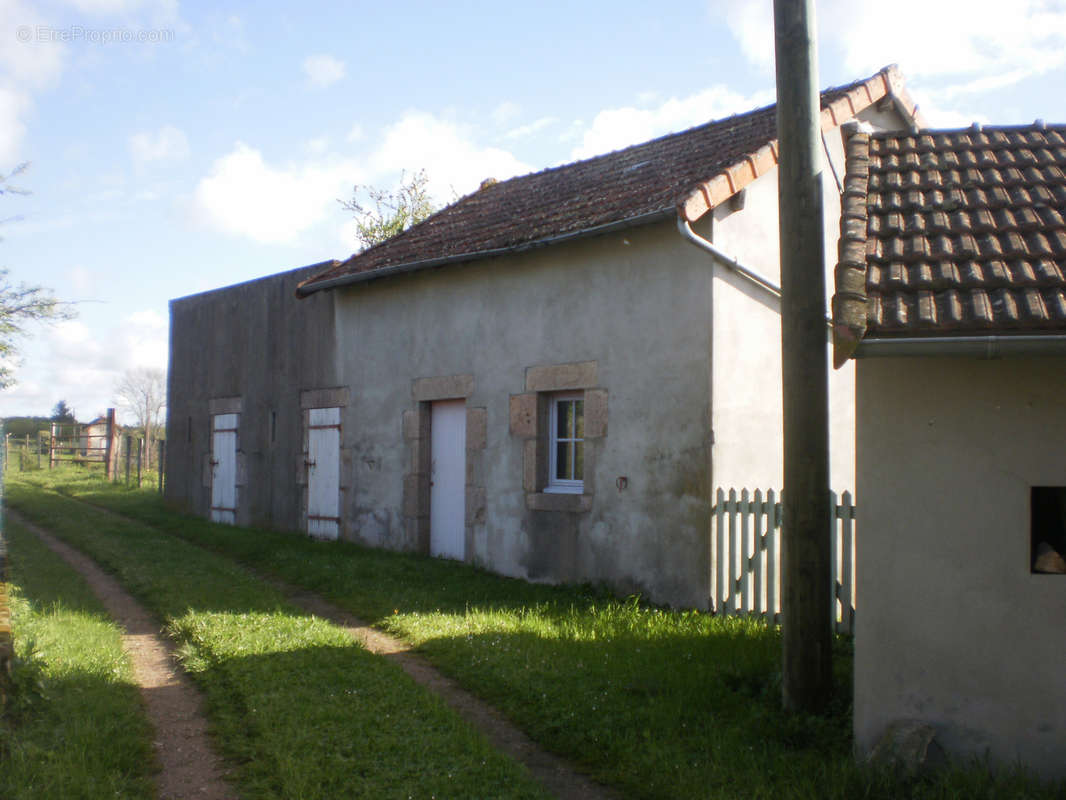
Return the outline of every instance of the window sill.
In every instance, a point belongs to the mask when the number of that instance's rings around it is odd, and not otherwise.
[[[527,509],[535,511],[549,511],[579,513],[584,513],[590,511],[592,506],[592,495],[586,494],[547,492],[539,493],[526,493],[526,500]]]

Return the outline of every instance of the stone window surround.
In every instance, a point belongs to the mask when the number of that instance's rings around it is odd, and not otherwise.
[[[338,540],[349,540],[353,538],[354,531],[349,530],[349,515],[345,514],[346,500],[352,484],[352,449],[344,444],[344,411],[350,403],[350,388],[344,387],[300,390],[301,427],[301,450],[298,456],[296,466],[296,483],[301,493],[300,516],[300,530],[306,532],[308,525],[307,515],[308,511],[309,471],[308,463],[310,414],[311,409],[337,407],[341,409],[341,420],[339,456],[339,497],[338,506],[340,519],[338,527]]]
[[[598,385],[598,362],[592,361],[530,366],[525,369],[525,393],[510,395],[510,434],[523,440],[523,485],[526,495],[526,507],[532,511],[558,511],[580,513],[591,511],[594,492],[595,458],[607,430],[608,392]],[[585,436],[584,471],[584,491],[580,494],[545,492],[548,483],[550,398],[554,393],[584,391]]]
[[[412,401],[414,408],[404,411],[402,419],[403,438],[407,454],[403,488],[403,512],[406,547],[420,553],[430,555],[430,489],[431,405],[433,401],[462,399],[467,402],[466,415],[465,541],[464,550],[467,561],[471,559],[476,528],[484,525],[486,516],[486,492],[483,475],[484,450],[487,444],[487,408],[469,406],[469,399],[475,388],[474,376],[469,374],[417,378],[412,381]]]

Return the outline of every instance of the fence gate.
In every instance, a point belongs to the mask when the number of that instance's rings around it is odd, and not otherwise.
[[[738,494],[734,488],[726,492],[719,487],[712,510],[711,573],[712,598],[715,611],[720,614],[756,614],[771,623],[780,622],[781,575],[780,564],[780,541],[783,515],[780,495],[771,490],[764,493],[757,489],[752,494],[745,488]],[[831,594],[832,622],[837,633],[854,633],[855,601],[854,571],[855,557],[854,525],[855,507],[850,492],[844,491],[838,504],[837,494],[831,492],[833,541]]]
[[[238,415],[234,413],[214,415],[212,423],[212,449],[211,464],[212,470],[211,493],[211,517],[212,521],[235,525],[236,504],[236,479]]]

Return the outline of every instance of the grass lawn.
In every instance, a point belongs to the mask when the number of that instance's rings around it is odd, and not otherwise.
[[[1017,773],[990,774],[981,765],[965,764],[934,779],[901,779],[853,764],[851,755],[850,642],[839,638],[836,647],[837,704],[827,717],[788,716],[779,710],[780,633],[757,622],[660,609],[586,588],[542,586],[502,578],[463,564],[362,548],[350,544],[316,542],[299,535],[221,526],[166,510],[153,492],[116,489],[85,476],[68,474],[34,479],[121,512],[168,533],[317,592],[385,630],[408,639],[438,667],[502,710],[544,746],[569,757],[630,797],[685,798],[1047,798],[1062,797],[1066,786],[1046,786]]]
[[[161,619],[178,643],[185,667],[206,694],[210,719],[223,752],[235,766],[238,791],[248,797],[331,798],[342,797],[544,797],[523,767],[498,754],[476,731],[394,665],[367,652],[336,626],[300,612],[273,589],[231,561],[144,525],[123,520],[70,499],[36,490],[13,475],[8,481],[6,502],[94,558]]]
[[[151,733],[127,659],[121,647],[120,633],[80,576],[38,539],[8,518],[3,531],[8,544],[14,633],[17,659],[13,673],[18,692],[0,718],[0,797],[26,800],[117,797],[153,798]]]

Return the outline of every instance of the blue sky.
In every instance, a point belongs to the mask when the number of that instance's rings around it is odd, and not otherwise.
[[[17,182],[33,195],[0,197],[0,218],[21,217],[0,226],[0,263],[18,280],[49,286],[63,299],[79,301],[77,320],[35,329],[23,343],[17,385],[0,393],[0,415],[45,414],[62,398],[86,420],[113,403],[113,387],[126,367],[166,365],[168,299],[351,253],[355,248],[350,219],[336,201],[350,196],[354,184],[394,188],[403,170],[426,169],[438,201],[471,191],[487,176],[502,179],[606,151],[773,101],[772,21],[770,0],[713,0],[657,7],[635,2],[441,3],[206,3],[136,0],[0,0],[0,173],[28,160],[32,166]],[[1066,0],[874,3],[824,0],[818,4],[821,85],[844,84],[897,62],[928,120],[938,126],[1066,121]]]

